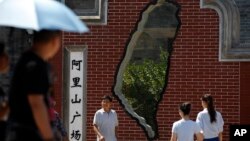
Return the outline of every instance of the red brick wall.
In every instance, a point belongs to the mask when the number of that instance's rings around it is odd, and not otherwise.
[[[193,106],[191,117],[194,121],[197,114],[202,108],[199,100],[200,96],[206,93],[212,94],[215,99],[216,108],[222,113],[225,123],[225,141],[229,140],[229,123],[240,123],[240,114],[239,105],[240,99],[239,95],[240,89],[240,63],[236,62],[218,62],[219,40],[219,18],[216,12],[210,9],[200,9],[199,4],[200,0],[175,0],[182,6],[179,14],[182,24],[173,46],[173,52],[171,58],[168,86],[159,107],[157,116],[159,132],[159,141],[170,140],[172,123],[180,118],[176,106],[183,101],[188,101],[192,102]],[[125,46],[130,34],[135,27],[141,11],[148,4],[149,0],[109,0],[108,5],[108,25],[99,26],[89,26],[91,32],[83,35],[68,33],[64,33],[64,38],[63,45],[88,45],[87,92],[87,141],[92,141],[96,138],[91,126],[95,111],[100,108],[100,97],[106,94],[110,94],[114,84],[115,74],[118,65],[124,52]],[[144,132],[133,119],[128,116],[116,99],[114,103],[114,108],[117,112],[119,117],[119,141],[146,141],[147,139]],[[62,69],[62,55],[58,55],[54,62],[58,70]],[[62,74],[58,71],[57,92],[61,93]],[[60,100],[60,96],[57,96],[57,100]],[[59,103],[58,108],[59,110],[61,105]]]
[[[250,106],[249,102],[250,98],[250,93],[249,95],[250,89],[250,63],[248,62],[243,62],[245,63],[240,63],[240,95],[240,123],[243,124],[250,124],[250,116],[249,112]]]
[[[54,78],[54,83],[55,81],[54,88],[54,98],[56,102],[56,109],[60,114],[62,110],[61,104],[62,106],[62,71],[58,71],[58,70],[62,70],[62,49],[60,49],[59,52],[53,59],[50,63],[53,64],[52,67]]]

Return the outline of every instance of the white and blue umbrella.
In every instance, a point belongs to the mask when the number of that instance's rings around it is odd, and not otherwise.
[[[81,33],[88,32],[89,30],[83,21],[82,21],[77,17],[73,11],[63,4],[54,0],[0,0],[0,26],[15,27],[17,28],[30,29],[38,31],[43,29],[50,30],[60,30],[70,32],[76,32]]]

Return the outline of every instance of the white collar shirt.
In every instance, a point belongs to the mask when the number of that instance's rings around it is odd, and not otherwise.
[[[94,117],[93,124],[95,124],[97,125],[99,130],[104,137],[105,139],[105,141],[117,141],[115,133],[115,129],[118,125],[118,120],[117,115],[115,111],[111,109],[109,112],[105,112],[104,109],[101,109],[96,112]],[[99,141],[98,137],[97,140],[98,141]]]
[[[194,141],[194,135],[200,133],[201,131],[201,129],[197,123],[191,120],[187,120],[181,119],[181,120],[174,122],[172,129],[172,133],[175,133],[177,136],[177,141]]]
[[[210,117],[207,109],[205,108],[203,111],[199,112],[197,116],[196,121],[198,123],[202,130],[204,137],[204,139],[208,139],[218,137],[218,136],[220,132],[223,132],[223,128],[224,122],[222,116],[220,112],[216,111],[216,122],[211,123],[210,121]]]

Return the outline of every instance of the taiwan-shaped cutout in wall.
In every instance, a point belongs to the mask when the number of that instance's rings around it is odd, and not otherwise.
[[[128,113],[130,115],[139,123],[144,130],[149,140],[158,138],[158,129],[156,117],[158,105],[161,100],[166,88],[167,84],[169,68],[169,61],[172,49],[172,45],[180,25],[178,14],[179,6],[172,2],[164,0],[159,0],[149,4],[141,13],[141,17],[137,23],[135,31],[131,35],[131,37],[128,41],[125,54],[118,67],[114,88],[114,92],[122,105]]]

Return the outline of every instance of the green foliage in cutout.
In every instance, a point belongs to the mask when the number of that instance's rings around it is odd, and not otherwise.
[[[123,80],[123,84],[122,91],[127,99],[129,104],[133,107],[134,111],[140,116],[145,118],[146,122],[154,129],[152,130],[156,130],[156,125],[155,120],[153,115],[155,115],[157,109],[157,104],[159,101],[160,97],[160,93],[162,93],[165,83],[166,78],[167,60],[169,54],[168,52],[161,49],[159,50],[161,50],[160,54],[159,61],[155,61],[147,58],[140,62],[132,62],[128,64],[124,73]]]

